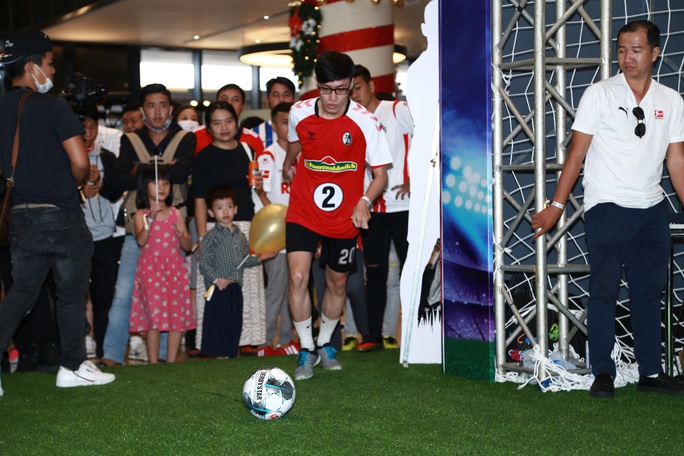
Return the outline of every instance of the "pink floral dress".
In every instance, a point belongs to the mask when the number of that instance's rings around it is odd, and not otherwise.
[[[150,236],[147,243],[142,247],[136,270],[136,276],[129,324],[130,332],[144,332],[151,329],[163,331],[182,331],[196,328],[191,304],[188,279],[180,248],[180,243],[173,227],[179,216],[177,208],[172,208],[170,216],[164,220],[155,220],[150,227]],[[144,209],[146,215],[150,212]]]

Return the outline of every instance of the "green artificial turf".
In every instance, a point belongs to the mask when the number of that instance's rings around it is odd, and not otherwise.
[[[398,349],[370,353],[340,352],[344,370],[330,373],[317,366],[313,379],[296,382],[296,402],[292,410],[280,420],[269,422],[256,419],[242,406],[242,383],[257,368],[273,364],[292,374],[296,357],[250,358],[189,362],[167,365],[121,367],[108,369],[118,377],[112,385],[67,389],[55,388],[55,374],[35,373],[4,374],[2,378],[6,396],[0,399],[0,455],[133,455],[144,454],[233,455],[438,455],[593,454],[684,455],[684,398],[638,392],[634,385],[617,390],[615,399],[591,399],[585,391],[542,393],[532,385],[519,391],[514,383],[487,383],[443,374],[441,365],[400,366]]]

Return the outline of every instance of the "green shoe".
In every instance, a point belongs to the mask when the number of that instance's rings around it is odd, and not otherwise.
[[[393,337],[391,336],[387,336],[383,338],[383,347],[386,349],[398,349],[399,347],[398,341]]]
[[[344,339],[344,341],[342,345],[342,350],[345,351],[353,351],[358,344],[358,341],[356,337],[352,336],[349,336]]]

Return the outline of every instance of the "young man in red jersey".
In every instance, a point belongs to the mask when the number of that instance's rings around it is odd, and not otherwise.
[[[301,347],[294,379],[303,380],[313,376],[313,367],[320,361],[324,369],[337,370],[342,368],[330,343],[331,336],[338,322],[345,303],[347,277],[356,268],[354,258],[358,229],[367,229],[372,201],[382,193],[387,183],[387,165],[393,161],[386,142],[376,118],[359,104],[349,99],[354,73],[354,64],[350,56],[334,51],[327,51],[319,56],[315,66],[315,73],[320,97],[299,102],[290,110],[287,154],[283,166],[284,178],[293,182],[286,222],[287,257],[290,277],[288,294],[292,319],[300,339]],[[326,269],[326,286],[321,313],[321,322],[317,344],[313,341],[310,298],[307,290],[311,265],[319,240],[322,246],[321,263]],[[364,192],[364,177],[367,162],[371,167],[373,179]],[[296,173],[292,166],[297,158]]]

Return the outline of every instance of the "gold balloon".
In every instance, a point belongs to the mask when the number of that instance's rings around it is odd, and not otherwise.
[[[287,211],[287,206],[280,204],[269,204],[257,212],[251,222],[249,234],[249,248],[256,254],[279,251],[285,247],[285,218]]]

